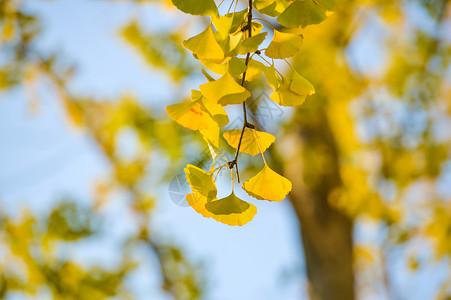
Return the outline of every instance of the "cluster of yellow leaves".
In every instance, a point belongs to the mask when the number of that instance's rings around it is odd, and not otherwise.
[[[235,166],[238,153],[243,152],[253,155],[262,154],[264,166],[260,172],[242,184],[242,188],[252,197],[262,200],[279,201],[283,200],[292,188],[291,182],[269,168],[263,155],[266,149],[276,140],[271,134],[256,130],[245,124],[242,130],[234,129],[223,132],[223,137],[230,146],[238,150],[234,161],[229,161],[219,169],[214,169],[216,156],[214,149],[219,147],[219,141],[222,127],[228,124],[229,119],[223,106],[241,104],[251,97],[251,92],[244,87],[244,83],[259,79],[263,74],[269,86],[274,90],[270,99],[282,106],[296,106],[302,104],[307,97],[315,93],[313,85],[293,69],[289,75],[284,76],[277,71],[274,64],[274,59],[286,59],[294,56],[300,51],[303,43],[303,35],[297,30],[272,29],[272,40],[266,48],[261,47],[269,32],[262,32],[264,25],[257,19],[249,20],[248,9],[220,15],[218,8],[213,0],[172,0],[173,4],[183,12],[195,15],[209,16],[212,20],[203,31],[183,42],[183,46],[192,52],[194,57],[200,61],[205,68],[218,75],[217,80],[205,70],[201,70],[208,81],[199,86],[199,90],[192,90],[190,100],[168,106],[166,109],[169,116],[180,125],[200,133],[208,144],[213,153],[213,166],[208,172],[190,164],[185,169],[187,180],[193,192],[186,197],[189,204],[198,212],[204,216],[229,225],[242,225],[250,221],[256,213],[256,207],[236,197],[233,190],[229,196],[218,200],[214,172],[220,172],[224,166],[231,169]],[[332,11],[335,5],[334,0],[256,0],[251,3],[262,14],[275,17],[282,28],[297,28],[319,23],[326,18],[326,13]],[[253,58],[260,57],[262,62]],[[262,56],[263,50],[267,60]]]

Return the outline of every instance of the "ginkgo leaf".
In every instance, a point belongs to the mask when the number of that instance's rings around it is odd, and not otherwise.
[[[265,39],[268,32],[264,32],[257,35],[251,37],[244,40],[240,46],[238,53],[239,54],[243,55],[249,53],[253,53],[258,50],[258,48]]]
[[[229,121],[228,115],[227,114],[223,107],[219,104],[217,104],[207,100],[205,97],[202,97],[201,100],[205,108],[217,123],[218,126],[221,127],[227,125]]]
[[[242,42],[243,33],[239,32],[238,34],[233,35],[229,34],[220,44],[225,54],[225,56],[231,57],[235,57],[238,53],[239,47]]]
[[[214,16],[218,14],[218,10],[214,0],[172,0],[173,4],[180,10],[183,12],[194,15],[205,15]]]
[[[236,57],[233,57],[228,63],[228,72],[232,75],[238,75],[243,73],[246,72],[247,68],[246,64],[240,59]]]
[[[266,132],[258,131],[254,129],[246,128],[243,135],[241,144],[240,148],[240,152],[248,153],[254,156],[260,153],[265,151],[275,140],[274,136]],[[241,134],[241,129],[232,129],[224,132],[223,135],[228,144],[234,148],[238,146]]]
[[[199,130],[199,131],[203,138],[206,142],[207,144],[212,145],[217,148],[219,147],[219,143],[220,127],[216,127],[211,129]]]
[[[202,99],[202,95],[200,91],[196,90],[191,90],[191,95],[190,97],[192,101],[195,101],[200,99],[201,97]]]
[[[311,0],[295,0],[291,5],[286,8],[282,14],[278,17],[277,21],[282,25],[286,27],[297,27],[301,26],[303,28],[309,25],[313,24],[317,24],[321,22],[326,19],[326,15],[322,9]]]
[[[245,80],[248,81],[252,81],[257,79],[261,77],[262,73],[264,68],[266,68],[264,64],[259,61],[252,59],[250,59],[246,72],[246,76]]]
[[[185,196],[188,203],[195,211],[208,218],[212,218],[217,221],[232,226],[241,226],[251,221],[257,212],[257,208],[253,205],[242,200],[236,197],[232,191],[232,194],[225,198],[219,200],[215,198],[209,201],[208,199],[197,193],[192,193]]]
[[[253,5],[260,13],[265,14],[269,16],[276,17],[280,15],[285,9],[288,6],[287,1],[283,0],[254,0]]]
[[[231,104],[239,104],[243,102],[252,95],[247,89],[246,89],[237,83],[229,73],[227,73],[219,79],[215,81],[206,83],[201,85],[200,89],[203,95],[209,100],[224,106]]]
[[[266,80],[267,82],[273,90],[277,90],[279,88],[280,84],[280,80],[277,74],[275,67],[272,64],[271,66],[263,68],[263,72],[265,75]]]
[[[282,201],[291,190],[292,186],[291,182],[287,179],[274,171],[266,165],[259,173],[242,184],[242,188],[251,196],[261,200],[278,201]]]
[[[197,130],[213,128],[219,125],[209,113],[203,104],[200,100],[197,100],[192,102],[184,102],[171,105],[166,107],[167,115],[179,124],[185,127],[193,130]]]
[[[232,15],[228,15],[224,16],[219,15],[212,19],[213,24],[223,39],[225,39],[229,34],[231,30],[233,21],[233,17]]]
[[[290,86],[291,90],[299,95],[304,96],[309,96],[314,94],[315,92],[313,85],[297,72],[293,70],[292,80]]]
[[[280,105],[285,106],[295,106],[303,104],[307,96],[314,94],[315,92],[313,85],[309,82],[297,72],[293,71],[293,74],[291,79],[283,77],[279,88],[269,97],[274,101]]]
[[[218,43],[213,33],[211,25],[209,25],[204,31],[197,35],[183,42],[184,47],[189,50],[193,52],[199,59],[204,59],[213,61],[218,62],[222,62],[225,58],[223,49],[221,47]]]
[[[206,209],[214,216],[211,217],[220,222],[233,226],[237,225],[241,226],[247,223],[252,220],[254,216],[257,212],[257,208],[253,205],[240,199],[232,192],[229,196],[218,200],[214,200],[209,202],[205,204]]]
[[[189,164],[184,169],[186,179],[188,182],[193,192],[200,194],[208,200],[215,198],[217,194],[217,189],[213,178],[213,174],[205,171],[193,165]]]
[[[303,36],[301,35],[281,32],[277,30],[274,30],[274,35],[272,41],[268,47],[265,51],[265,53],[268,57],[276,59],[282,59],[294,56],[295,54],[299,52],[303,43]]]
[[[256,35],[260,34],[261,30],[263,29],[263,25],[261,23],[254,21],[251,22],[252,36],[256,36]]]
[[[315,2],[321,6],[324,10],[329,11],[334,11],[336,7],[336,3],[335,0],[315,0]]]

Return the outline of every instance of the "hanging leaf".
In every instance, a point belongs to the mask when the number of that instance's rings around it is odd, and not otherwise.
[[[224,16],[219,15],[212,19],[212,22],[216,29],[219,33],[220,34],[222,39],[224,39],[228,36],[231,31],[232,26],[233,22],[233,18],[232,15],[228,15]]]
[[[265,53],[268,57],[276,59],[281,59],[288,58],[293,56],[300,51],[301,47],[303,43],[303,36],[298,34],[286,33],[281,32],[277,30],[274,30],[274,35],[272,41],[268,47],[265,51]]]
[[[242,188],[251,196],[261,200],[278,201],[282,201],[291,190],[292,189],[292,185],[290,181],[272,170],[266,165],[258,174],[251,178],[247,181],[243,183]]]
[[[266,68],[261,62],[253,59],[249,59],[251,60],[249,61],[246,73],[246,77],[245,80],[250,82],[251,81],[255,80],[261,77],[262,73],[264,68]]]
[[[297,72],[293,71],[293,74],[291,79],[283,77],[281,83],[279,87],[270,97],[273,101],[283,106],[295,106],[303,104],[307,96],[313,95],[315,92],[313,85],[309,82]]]
[[[209,25],[204,31],[197,35],[183,42],[184,47],[192,52],[200,59],[210,60],[216,62],[221,62],[225,59],[224,52],[220,45],[218,43],[213,33],[211,25]]]
[[[197,193],[187,194],[186,199],[188,203],[195,211],[208,218],[212,218],[217,221],[232,226],[241,226],[252,220],[258,209],[253,205],[242,200],[235,196],[233,192],[227,197],[219,200],[215,199],[209,201],[204,197]]]
[[[238,53],[242,55],[244,55],[248,53],[253,53],[258,50],[258,48],[265,39],[268,32],[264,32],[257,35],[251,37],[244,40],[240,46],[239,52]]]
[[[265,78],[267,82],[273,90],[277,90],[279,88],[281,80],[280,79],[274,66],[272,64],[271,66],[263,68],[263,73],[265,74]]]
[[[326,19],[326,15],[322,9],[311,0],[296,0],[289,6],[285,10],[278,18],[277,21],[282,25],[289,28],[301,26],[303,28],[309,25],[313,24],[317,24],[321,22]]]
[[[212,145],[217,148],[219,147],[219,143],[220,127],[214,127],[216,128],[201,130],[199,130],[200,133],[207,144]]]
[[[238,57],[233,57],[228,63],[228,72],[232,75],[238,75],[243,73],[246,72],[247,68],[245,64],[242,59],[236,58]]]
[[[244,132],[240,148],[240,152],[248,153],[254,156],[265,151],[275,140],[274,136],[266,132],[258,131],[254,129],[246,128]],[[232,129],[224,132],[223,135],[229,145],[233,147],[233,148],[237,148],[241,134],[241,129]]]
[[[239,46],[241,45],[242,41],[243,34],[244,33],[240,32],[237,34],[233,35],[229,34],[220,44],[225,54],[225,56],[230,57],[234,57],[238,54]]]
[[[333,11],[335,11],[336,5],[336,4],[335,0],[314,0],[315,2],[321,6],[324,10],[332,12]]]
[[[218,14],[218,10],[214,0],[172,0],[172,2],[177,8],[183,12],[194,15],[215,16]]]
[[[185,176],[193,192],[200,194],[208,200],[215,198],[217,194],[217,189],[213,178],[213,174],[205,171],[193,165],[188,164],[184,170],[185,172]]]
[[[207,100],[205,97],[202,97],[201,100],[204,105],[205,108],[217,123],[218,126],[221,127],[227,125],[229,121],[228,115],[227,114],[223,107],[219,104],[217,104]]]
[[[251,93],[246,89],[237,83],[229,73],[227,73],[219,79],[215,81],[206,83],[201,85],[200,89],[203,95],[209,100],[222,105],[237,104],[241,103],[251,96]]]
[[[210,114],[200,100],[198,100],[191,102],[184,102],[171,105],[166,107],[166,109],[168,116],[181,125],[192,130],[197,130],[213,128],[218,126],[218,124]]]
[[[288,4],[286,0],[256,0],[253,2],[253,6],[261,13],[272,17],[276,17],[280,15],[286,8]]]

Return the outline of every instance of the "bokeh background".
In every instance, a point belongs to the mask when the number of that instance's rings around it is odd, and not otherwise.
[[[289,198],[279,203],[253,200],[240,190],[236,194],[259,207],[254,220],[242,227],[231,227],[202,217],[187,205],[182,196],[190,190],[182,173],[186,163],[208,164],[210,157],[200,137],[169,120],[164,108],[187,97],[190,90],[205,82],[200,65],[180,43],[205,27],[209,19],[182,14],[169,1],[45,0],[0,0],[0,299],[308,299],[315,281],[315,263],[303,254],[306,241],[332,238],[321,249],[338,257],[350,255],[339,251],[351,247],[355,299],[449,299],[451,295],[450,261],[451,247],[451,48],[451,5],[446,0],[364,1],[337,1],[337,9],[325,22],[304,29],[304,49],[291,61],[297,70],[312,82],[318,92],[297,109],[280,108],[268,99],[271,92],[255,84],[259,97],[251,116],[277,138],[268,159],[298,187]],[[335,247],[332,241],[342,235],[327,214],[316,209],[315,221],[328,226],[317,232],[310,225],[312,215],[302,215],[312,207],[309,201],[323,204],[347,221],[346,234],[353,236],[353,244]],[[228,110],[232,127],[242,122],[240,108]],[[226,196],[230,185],[220,177],[221,196]],[[332,262],[327,267],[340,273]],[[286,64],[279,64],[280,71],[286,70]],[[238,3],[243,10],[247,3]]]

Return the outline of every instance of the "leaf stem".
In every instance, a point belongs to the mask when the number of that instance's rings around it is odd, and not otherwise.
[[[254,127],[248,123],[247,119],[246,100],[243,103],[243,125],[239,141],[235,155],[234,160],[228,165],[231,170],[234,166],[236,169],[237,178],[238,184],[240,181],[238,165],[238,158],[243,137],[246,127]],[[249,0],[248,9],[248,14],[247,19],[248,17],[247,28],[249,37],[253,36],[252,35],[252,18],[253,18],[252,14],[253,0]],[[248,52],[246,56],[245,65],[248,66],[250,58],[251,53]],[[246,75],[246,71],[242,75],[241,86],[244,87]]]

